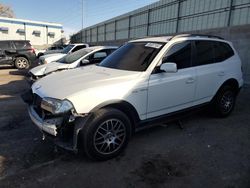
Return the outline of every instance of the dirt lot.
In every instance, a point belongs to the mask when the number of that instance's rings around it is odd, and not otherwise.
[[[21,100],[20,95],[28,86],[24,79],[25,72],[7,68],[0,68],[0,187],[63,187],[67,188],[72,187],[126,187],[130,188],[137,187],[212,187],[227,188],[250,187],[250,86],[245,86],[239,96],[234,113],[229,117],[225,119],[218,119],[210,116],[205,111],[191,116],[184,120],[184,130],[180,129],[175,123],[155,127],[138,133],[133,137],[124,153],[118,158],[104,162],[93,162],[82,156],[75,155],[64,151],[56,151],[51,142],[43,141],[40,133],[30,120],[27,113],[26,106]]]

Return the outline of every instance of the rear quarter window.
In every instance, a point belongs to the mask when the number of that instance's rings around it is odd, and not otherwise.
[[[225,61],[227,59],[228,59],[234,55],[234,52],[231,47],[227,43],[221,42],[216,42],[212,43],[214,44],[214,59],[215,63]]]
[[[201,40],[199,41],[195,41],[196,51],[196,64],[197,66],[201,65],[205,65],[215,63],[219,63],[224,61],[228,59],[234,55],[234,52],[229,44],[225,43],[226,42],[212,41]]]
[[[30,49],[31,48],[31,44],[27,41],[14,41],[14,43],[17,49]]]

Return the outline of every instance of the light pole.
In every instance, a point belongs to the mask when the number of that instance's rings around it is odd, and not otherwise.
[[[85,0],[82,0],[82,8],[81,6],[82,10],[82,22],[81,26],[82,24],[81,31],[81,42],[83,42],[83,35],[82,37],[83,33],[82,34],[83,30],[83,1]]]

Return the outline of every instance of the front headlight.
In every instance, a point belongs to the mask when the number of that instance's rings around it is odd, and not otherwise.
[[[71,102],[67,100],[62,100],[51,98],[43,98],[42,102],[41,103],[41,108],[42,108],[54,114],[58,114],[65,113],[71,110],[72,108],[73,110],[73,106]]]

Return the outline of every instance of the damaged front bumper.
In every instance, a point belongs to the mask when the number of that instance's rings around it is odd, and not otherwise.
[[[45,120],[41,119],[34,109],[33,106],[29,106],[28,109],[29,115],[32,121],[40,130],[45,132],[51,135],[56,136],[57,136],[57,127],[61,125],[63,121],[63,117],[53,118]]]
[[[31,119],[34,124],[41,130],[44,139],[45,138],[52,139],[56,145],[70,151],[77,152],[78,150],[78,136],[80,131],[84,126],[87,121],[89,114],[83,115],[74,114],[74,115],[70,112],[62,114],[56,115],[54,115],[43,109],[37,104],[37,98],[36,100],[33,93],[29,91],[29,92],[25,93],[22,97],[25,102],[29,104],[28,108],[28,112]],[[81,123],[76,123],[80,117],[81,119]]]
[[[29,85],[32,86],[32,84],[36,82],[38,80],[44,76],[42,75],[37,76],[30,72],[29,71],[27,77],[26,75],[26,80]]]
[[[76,124],[77,118],[72,121],[72,117],[70,117],[66,114],[61,115],[63,116],[44,119],[39,116],[35,110],[32,105],[28,107],[28,109],[29,115],[32,121],[41,131],[43,135],[43,139],[48,139],[53,140],[54,143],[58,146],[67,150],[77,153],[78,149],[78,136],[80,131],[86,123],[89,116],[82,117],[80,118],[84,118],[84,122],[83,120],[81,124]]]

